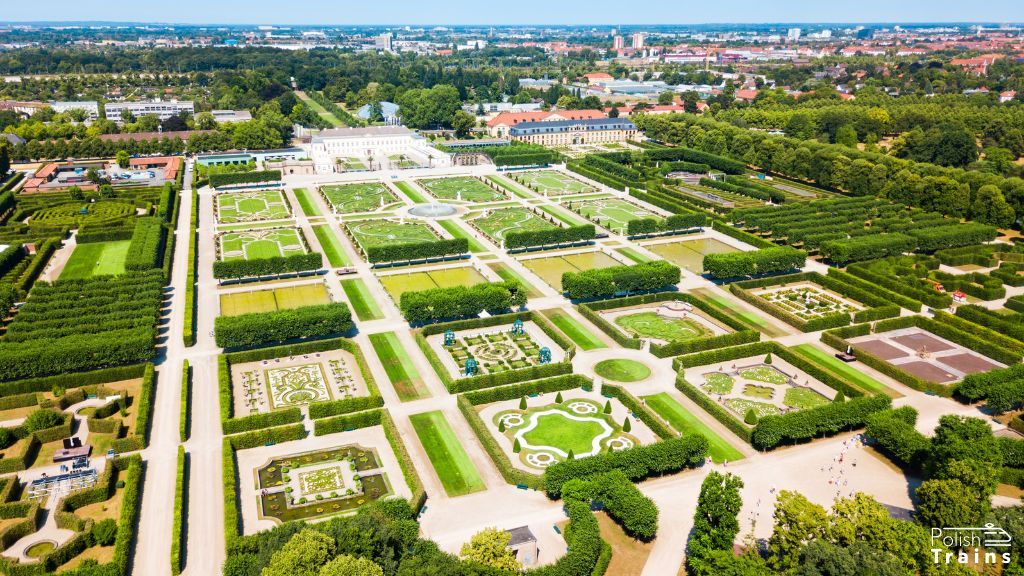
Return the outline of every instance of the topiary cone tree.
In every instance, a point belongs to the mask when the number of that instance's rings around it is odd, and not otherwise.
[[[744,418],[744,422],[750,425],[754,425],[757,423],[758,419],[756,412],[751,407],[747,412]]]
[[[561,392],[556,393],[556,397],[555,402],[560,404],[561,403],[563,402],[563,398]]]
[[[504,420],[500,420],[499,422],[498,429],[499,432],[504,432],[506,428],[505,422]]]
[[[610,400],[607,400],[603,410],[604,415],[605,414],[610,414],[612,410],[611,403],[610,405]]]
[[[571,448],[570,451],[568,453],[567,460],[574,460],[575,458],[574,452]]]
[[[627,433],[631,431],[631,423],[629,418],[628,415],[624,421],[622,428],[623,432],[627,432]]]
[[[842,403],[846,401],[845,395],[840,391],[839,390],[833,400],[833,402],[838,403]]]
[[[527,409],[527,405],[526,396],[522,396],[519,405],[519,409],[521,410],[525,410]]]
[[[513,452],[518,454],[521,450],[520,440],[517,437],[514,441],[513,448]]]
[[[764,360],[764,363],[767,364],[771,364],[772,362],[772,357],[770,353],[768,354],[767,354]]]

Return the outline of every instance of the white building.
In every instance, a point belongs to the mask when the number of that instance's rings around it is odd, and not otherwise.
[[[612,48],[615,50],[620,50],[624,48],[625,44],[624,37],[620,35],[613,35],[613,44]]]
[[[146,115],[156,115],[161,121],[173,116],[185,114],[190,115],[194,114],[194,103],[190,101],[166,101],[157,100],[153,101],[108,102],[105,106],[106,118],[120,122],[125,110],[129,111],[136,118]]]
[[[243,122],[252,120],[252,116],[250,110],[212,110],[211,113],[216,121],[219,123]]]
[[[58,114],[64,113],[76,109],[85,111],[88,120],[95,120],[99,118],[99,104],[95,101],[55,101],[50,103],[51,108]]]
[[[801,28],[797,27],[788,29],[787,35],[787,40],[791,42],[795,42],[799,41],[801,34]]]
[[[640,50],[644,48],[646,34],[642,32],[637,32],[632,35],[632,48],[636,50]]]
[[[391,167],[395,157],[403,157],[422,166],[438,167],[451,165],[450,156],[436,149],[424,138],[408,128],[401,126],[374,126],[370,127],[326,129],[311,137],[310,154],[318,173],[333,173],[340,159],[354,158],[368,163],[372,169],[377,169]]]

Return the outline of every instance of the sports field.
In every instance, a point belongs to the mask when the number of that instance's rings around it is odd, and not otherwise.
[[[450,178],[423,179],[417,182],[436,198],[446,200],[459,200],[469,202],[489,202],[507,199],[506,195],[492,188],[474,177],[454,177]]]
[[[220,296],[221,316],[233,316],[250,313],[265,312],[322,304],[327,304],[331,302],[329,294],[325,285],[321,283],[316,283],[296,286],[222,294]]]
[[[492,210],[485,210],[482,216],[469,221],[481,231],[496,242],[500,243],[508,232],[540,230],[556,228],[557,226],[526,208],[519,207]]]
[[[540,258],[525,259],[520,262],[529,269],[558,291],[562,291],[561,281],[563,273],[610,267],[621,265],[618,261],[601,252],[594,251],[581,253]]]
[[[428,224],[418,221],[409,221],[402,223],[396,220],[382,219],[380,220],[364,220],[348,222],[345,225],[358,244],[364,249],[375,246],[432,241],[439,240],[438,236]]]
[[[401,295],[405,292],[426,290],[439,287],[443,288],[455,286],[470,286],[488,282],[485,278],[472,267],[465,266],[461,267],[437,270],[395,274],[379,276],[380,281],[396,303],[400,301]]]
[[[375,211],[392,204],[398,202],[398,198],[383,183],[376,182],[358,183],[320,186],[319,191],[332,207],[336,214],[358,213]]]
[[[659,215],[642,207],[618,198],[609,198],[575,202],[570,201],[564,204],[572,211],[578,210],[583,216],[603,227],[616,232],[624,233],[629,221],[643,218],[660,217]]]
[[[220,235],[220,258],[225,261],[246,259],[247,260],[296,255],[308,252],[300,230],[296,228],[276,228],[274,229],[245,231],[241,232],[228,232]]]
[[[60,275],[60,280],[71,279],[88,278],[93,276],[121,274],[125,272],[125,260],[131,240],[115,241],[77,244]]]
[[[357,318],[361,321],[375,320],[383,318],[383,314],[375,302],[371,293],[363,280],[358,279],[342,280],[341,285]]]
[[[535,171],[521,172],[511,175],[516,181],[543,195],[554,196],[598,192],[593,186],[560,172],[551,170]]]
[[[399,340],[395,332],[370,334],[368,338],[390,381],[398,397],[402,402],[428,397],[429,395],[421,376]]]
[[[275,190],[266,190],[262,191],[224,193],[216,196],[217,216],[219,222],[224,223],[247,222],[261,220],[273,220],[286,218],[290,217],[290,209],[281,191]]]
[[[707,438],[709,443],[709,454],[714,462],[720,463],[725,460],[734,461],[744,458],[743,454],[696,417],[681,404],[665,392],[642,398],[653,411],[666,420],[673,428],[682,433],[698,432]]]
[[[487,488],[442,412],[434,411],[410,416],[410,421],[448,496],[459,496],[479,491]]]

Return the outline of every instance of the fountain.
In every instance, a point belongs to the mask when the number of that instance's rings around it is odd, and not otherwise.
[[[413,207],[408,210],[409,215],[422,218],[438,218],[451,216],[457,213],[457,208],[451,205],[436,202],[429,204],[420,204]]]

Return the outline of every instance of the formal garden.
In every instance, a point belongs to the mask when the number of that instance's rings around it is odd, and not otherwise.
[[[257,260],[271,258],[279,258],[308,253],[308,247],[299,228],[272,228],[233,232],[226,232],[219,235],[218,242],[220,253],[220,259],[224,261],[239,260]]]
[[[314,283],[286,287],[221,293],[219,297],[220,303],[220,312],[222,316],[235,316],[253,313],[271,312],[292,309],[312,305],[328,304],[332,301],[326,286],[322,283]]]
[[[266,190],[262,191],[221,193],[216,196],[215,203],[218,222],[222,224],[284,219],[290,217],[291,210],[282,192],[278,190]]]
[[[278,522],[305,520],[350,512],[368,503],[388,496],[393,493],[375,450],[355,445],[345,445],[334,448],[274,458],[256,471],[260,504],[260,517],[273,519]]]
[[[633,220],[648,218],[661,218],[661,215],[640,206],[632,202],[618,198],[605,198],[579,201],[568,200],[562,203],[569,209],[585,217],[596,224],[617,233],[626,234],[629,222]]]
[[[515,181],[544,196],[559,196],[589,193],[599,191],[593,186],[564,173],[552,170],[534,171],[517,172],[510,175]]]
[[[509,198],[500,187],[494,184],[486,183],[478,178],[467,176],[451,177],[418,180],[417,182],[434,197],[441,200],[445,200],[469,202],[493,202]]]
[[[233,414],[240,415],[262,413],[321,402],[327,402],[369,396],[370,390],[355,357],[351,352],[341,349],[316,352],[230,364],[230,381],[232,393]]]
[[[600,315],[615,326],[624,334],[633,338],[644,338],[660,344],[675,342],[683,342],[730,333],[734,330],[708,313],[686,301],[667,301],[654,305],[643,305],[601,310]]]
[[[601,251],[591,251],[564,255],[535,258],[521,258],[521,263],[557,291],[562,292],[562,275],[567,272],[579,272],[589,270],[612,267],[622,265],[619,261]]]
[[[487,283],[487,279],[472,266],[461,266],[425,271],[392,273],[379,275],[378,279],[388,293],[396,303],[400,302],[401,295],[406,292],[414,292],[438,288],[445,288],[457,286],[464,286],[468,287],[480,284]]]
[[[683,241],[661,242],[643,245],[646,249],[654,253],[663,259],[691,272],[697,274],[704,274],[704,256],[711,254],[725,254],[739,252],[738,248],[714,238],[698,238]]]
[[[564,361],[565,351],[556,343],[534,322],[518,320],[510,324],[491,326],[484,329],[453,330],[428,336],[427,341],[443,365],[448,375],[453,378],[479,376],[529,368]]]
[[[439,239],[438,235],[429,225],[424,222],[413,220],[382,219],[345,222],[344,226],[347,232],[364,251],[370,248],[394,244],[408,244],[434,241]]]
[[[511,208],[486,209],[467,219],[469,223],[496,243],[502,245],[508,232],[519,232],[554,229],[560,226],[556,223],[551,221],[551,217],[543,216],[528,208],[522,207],[509,207]]]
[[[385,184],[378,182],[362,182],[359,183],[324,185],[318,188],[319,192],[326,200],[335,214],[344,214],[370,212],[387,209],[399,203],[398,199]]]

